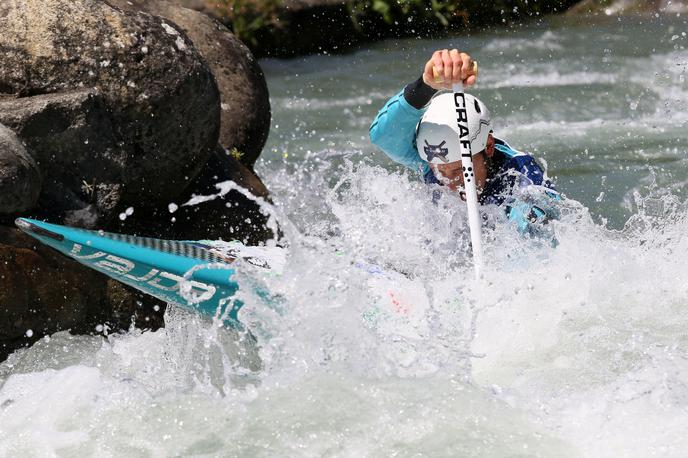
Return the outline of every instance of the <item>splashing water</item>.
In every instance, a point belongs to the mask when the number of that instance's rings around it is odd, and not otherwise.
[[[688,445],[683,431],[688,424],[688,359],[685,330],[688,325],[688,212],[685,195],[685,121],[681,108],[687,99],[682,67],[666,65],[659,85],[643,81],[625,43],[635,39],[626,26],[612,23],[594,27],[542,30],[536,28],[505,34],[475,36],[465,40],[481,53],[503,56],[481,64],[486,80],[480,95],[506,114],[500,129],[512,144],[541,151],[560,189],[572,198],[563,201],[560,220],[550,224],[558,245],[518,236],[498,209],[486,209],[493,227],[485,232],[486,267],[481,281],[472,276],[463,202],[447,193],[434,205],[430,190],[413,175],[392,166],[361,139],[377,106],[409,77],[381,72],[385,60],[412,61],[442,42],[402,41],[404,51],[385,43],[350,56],[264,63],[273,93],[276,130],[260,168],[276,204],[259,203],[283,232],[284,266],[271,272],[239,264],[241,319],[250,331],[235,331],[169,306],[164,330],[93,337],[56,334],[14,354],[0,366],[0,455],[50,455],[365,456],[616,456],[681,455]],[[613,60],[616,70],[572,91],[573,80],[555,80],[552,75],[572,75],[569,61],[593,59],[589,45],[577,44],[581,33],[608,40],[596,58]],[[661,62],[685,59],[669,38],[655,52]],[[331,81],[339,66],[361,66],[335,85]],[[566,98],[583,91],[597,104],[583,104]],[[493,75],[510,61],[515,66],[502,78]],[[630,80],[638,92],[610,85]],[[662,130],[650,127],[663,117]],[[382,75],[370,84],[368,74]],[[548,89],[533,95],[532,87]]]

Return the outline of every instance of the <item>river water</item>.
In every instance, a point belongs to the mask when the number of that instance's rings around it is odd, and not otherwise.
[[[246,335],[237,336],[211,323],[170,307],[164,331],[78,338],[61,332],[13,355],[0,368],[0,456],[115,456],[686,456],[688,417],[688,215],[686,204],[688,131],[687,32],[682,16],[643,19],[552,20],[526,26],[449,39],[385,41],[349,55],[263,61],[274,109],[270,141],[256,169],[273,192],[274,207],[265,207],[281,225],[288,252],[283,274],[259,274],[247,267],[239,282],[264,285],[275,296],[267,301],[244,287],[242,317],[258,344]],[[492,110],[496,134],[539,158],[565,197],[561,219],[550,226],[557,245],[520,237],[498,214],[485,236],[486,265],[482,280],[475,280],[466,255],[463,202],[445,194],[433,205],[430,190],[411,172],[399,168],[368,143],[368,125],[383,102],[416,76],[434,48],[466,48],[480,63],[480,84],[473,90]]]

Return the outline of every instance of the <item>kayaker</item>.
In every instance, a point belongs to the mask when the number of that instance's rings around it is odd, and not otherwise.
[[[443,185],[454,192],[463,187],[463,174],[458,141],[458,131],[453,94],[439,92],[451,89],[453,83],[462,82],[465,88],[474,85],[477,79],[477,63],[467,54],[456,49],[435,51],[425,65],[422,76],[391,98],[378,113],[370,128],[370,140],[396,162],[421,173],[426,183]],[[550,199],[561,200],[552,183],[532,156],[514,149],[505,141],[493,135],[492,119],[486,105],[471,94],[465,94],[475,178],[481,204],[504,205],[508,217],[516,222],[521,233],[532,232],[532,222],[544,222],[557,214],[552,207]],[[534,186],[540,192],[534,193]]]

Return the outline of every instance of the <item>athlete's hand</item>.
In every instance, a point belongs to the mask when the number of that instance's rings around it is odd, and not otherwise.
[[[444,89],[452,89],[452,84],[461,82],[466,87],[472,86],[476,82],[477,76],[477,62],[471,59],[471,56],[456,49],[448,50],[439,50],[434,52],[430,60],[425,65],[423,76],[423,81],[429,86],[437,90]]]

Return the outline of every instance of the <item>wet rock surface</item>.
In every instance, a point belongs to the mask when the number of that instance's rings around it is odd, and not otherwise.
[[[85,87],[97,88],[112,119],[113,134],[127,151],[127,172],[122,192],[125,200],[156,198],[174,193],[194,176],[207,159],[216,143],[219,126],[219,95],[212,73],[184,33],[175,25],[159,17],[133,12],[125,12],[99,1],[44,0],[29,2],[11,0],[0,5],[0,90],[8,94],[23,96],[71,91]],[[161,177],[154,183],[149,183],[152,174]]]
[[[164,0],[108,0],[113,4],[125,9],[140,10],[169,19],[183,29],[210,67],[214,75],[220,92],[221,110],[220,144],[227,149],[235,149],[241,153],[239,162],[251,168],[262,150],[267,138],[271,117],[268,90],[263,73],[249,49],[229,31],[227,27],[209,16]]]
[[[128,158],[127,151],[114,133],[113,123],[101,95],[94,89],[83,89],[74,91],[17,98],[7,98],[0,100],[0,122],[11,128],[22,139],[44,178],[42,191],[36,205],[21,209],[21,211],[33,210],[38,217],[84,227],[94,227],[104,224],[114,216],[127,182]]]
[[[188,189],[171,207],[150,209],[145,210],[145,219],[139,219],[136,212],[116,228],[116,232],[133,232],[140,235],[168,238],[179,238],[178,234],[184,234],[187,239],[209,239],[238,240],[245,244],[254,245],[276,236],[266,225],[267,217],[256,202],[269,200],[267,189],[254,172],[242,164],[228,152],[219,146],[213,154],[204,168]],[[224,193],[222,184],[229,181],[233,182],[250,193],[253,197],[248,197],[235,189]],[[213,199],[196,205],[183,205],[196,196],[214,196],[218,196]]]
[[[24,211],[34,206],[38,198],[41,188],[41,177],[36,162],[27,152],[21,141],[12,130],[0,124],[0,212],[8,213]]]
[[[88,334],[129,329],[132,324],[142,328],[156,329],[163,325],[164,303],[131,290],[106,277],[71,260],[34,240],[17,229],[0,226],[0,309],[0,361],[15,349],[27,345],[44,336],[62,330]]]

